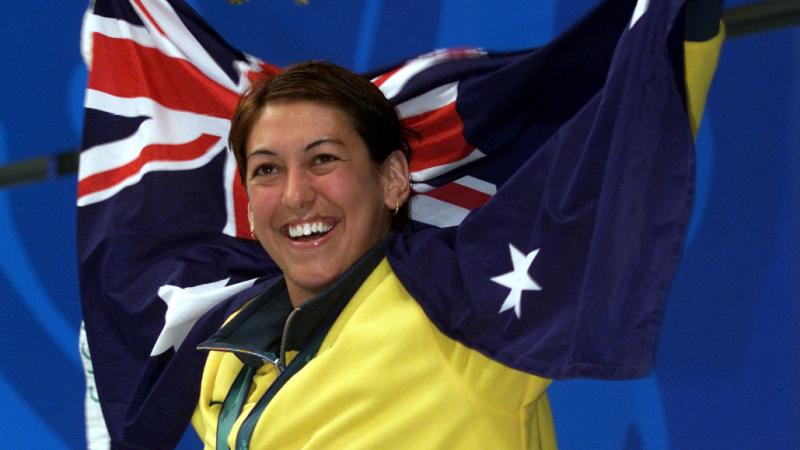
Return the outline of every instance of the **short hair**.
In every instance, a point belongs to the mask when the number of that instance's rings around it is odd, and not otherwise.
[[[324,61],[311,61],[292,66],[273,77],[263,79],[253,85],[240,99],[232,121],[228,143],[236,159],[242,184],[246,179],[246,143],[259,116],[267,104],[288,101],[310,101],[335,107],[345,113],[353,128],[365,143],[371,159],[377,164],[383,163],[393,151],[400,150],[409,162],[411,155],[410,139],[419,137],[416,133],[404,126],[400,120],[394,107],[377,87],[367,79],[332,63]],[[410,222],[408,200],[392,219],[391,228],[397,230]]]

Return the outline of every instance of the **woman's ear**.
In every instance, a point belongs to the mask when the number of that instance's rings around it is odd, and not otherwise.
[[[393,211],[399,205],[403,205],[410,196],[410,185],[408,161],[405,155],[399,150],[394,150],[384,161],[381,167],[384,185],[384,201],[387,208]]]
[[[249,203],[248,204],[248,219],[250,230],[251,238],[254,240],[258,240],[258,239],[255,233],[254,222],[254,218],[253,214],[252,209]]]

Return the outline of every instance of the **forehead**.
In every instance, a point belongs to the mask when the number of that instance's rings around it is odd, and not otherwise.
[[[278,101],[267,103],[257,114],[247,139],[244,153],[248,155],[258,150],[266,150],[275,151],[302,148],[313,142],[321,140],[339,140],[347,146],[360,147],[365,145],[353,126],[349,116],[341,109],[329,104],[310,101]]]
[[[247,154],[262,147],[304,145],[319,139],[337,139],[346,142],[354,140],[361,140],[353,126],[349,116],[341,109],[329,104],[310,101],[279,101],[267,103],[257,114],[246,142]]]

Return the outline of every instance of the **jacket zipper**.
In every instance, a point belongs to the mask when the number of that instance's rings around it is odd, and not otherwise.
[[[234,348],[211,346],[206,345],[204,346],[198,346],[197,349],[200,350],[204,350],[222,352],[236,352],[254,356],[260,360],[264,363],[268,363],[273,366],[280,371],[282,371],[281,367],[280,369],[279,358],[274,360],[260,353],[251,351],[244,349],[238,348],[232,349]]]
[[[300,311],[302,307],[298,307],[293,310],[287,318],[284,327],[277,361],[275,362],[278,369],[281,374],[286,368],[286,350],[288,333],[290,329],[291,323],[293,319]]]

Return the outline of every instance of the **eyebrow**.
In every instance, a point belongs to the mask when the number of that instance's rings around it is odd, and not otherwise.
[[[335,144],[344,147],[345,145],[341,140],[337,139],[319,139],[308,144],[303,150],[303,152],[309,151],[318,146],[329,143]],[[268,149],[259,149],[254,151],[246,157],[246,160],[255,155],[260,155],[273,156],[277,154],[273,151]]]

